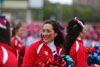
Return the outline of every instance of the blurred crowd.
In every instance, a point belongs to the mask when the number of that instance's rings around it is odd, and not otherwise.
[[[91,46],[96,46],[94,45],[100,46],[100,24],[94,24],[96,25],[91,24],[87,24],[86,27],[86,33],[84,41],[84,45],[88,47]]]
[[[0,54],[1,58],[0,59],[0,66],[7,67],[31,67],[35,66],[48,67],[55,67],[55,66],[61,67],[68,66],[66,65],[73,67],[73,66],[77,67],[81,67],[85,66],[86,67],[88,66],[88,62],[87,59],[89,58],[90,54],[96,51],[96,53],[92,54],[97,58],[96,62],[100,61],[100,58],[98,58],[100,54],[100,24],[85,24],[82,20],[77,18],[77,17],[74,18],[66,24],[58,22],[54,20],[49,20],[44,22],[34,21],[25,22],[23,21],[19,21],[11,22],[13,21],[8,21],[5,16],[0,16]],[[100,65],[99,63],[94,63],[90,62],[90,66],[91,65],[94,67],[100,67],[99,65]],[[65,60],[66,59],[62,60],[59,58],[64,58],[69,57]],[[57,59],[61,60],[56,62],[55,58],[56,59]],[[12,61],[16,62],[11,65]],[[71,61],[66,61],[70,58]],[[66,56],[69,55],[70,57]],[[88,61],[91,61],[91,57],[90,60]],[[83,46],[84,44],[85,46],[85,47]],[[83,60],[81,58],[82,56]],[[94,58],[93,62],[95,60]],[[68,64],[65,63],[67,62]],[[72,64],[69,63],[71,62]],[[56,63],[56,65],[54,64]],[[71,60],[72,59],[74,60]],[[38,61],[35,61],[36,60]],[[82,61],[84,62],[81,62]],[[52,63],[53,62],[55,63]]]
[[[9,23],[11,24],[11,30],[14,29],[12,28],[18,24],[21,24],[23,26],[24,30],[24,34],[23,35],[25,42],[25,46],[28,46],[37,41],[40,40],[41,36],[41,34],[42,26],[44,22],[35,21],[25,22],[21,21],[19,22],[13,23],[15,22],[11,23],[13,22]],[[84,45],[87,47],[93,46],[97,45],[100,46],[100,23],[96,24],[86,24],[86,33],[84,41]],[[67,25],[65,24],[61,24],[65,27]],[[64,31],[64,35],[66,31],[66,30],[65,28]]]

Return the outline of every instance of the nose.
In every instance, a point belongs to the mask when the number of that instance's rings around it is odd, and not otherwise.
[[[42,33],[43,36],[46,36],[47,34],[46,30],[45,32]]]

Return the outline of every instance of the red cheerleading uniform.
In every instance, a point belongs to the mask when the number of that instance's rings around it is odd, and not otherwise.
[[[17,36],[14,36],[11,40],[11,46],[15,52],[17,57],[18,63],[19,61],[19,66],[23,65],[22,64],[25,51],[24,40],[24,39],[16,35]]]
[[[0,67],[18,67],[18,64],[17,59],[15,55],[12,51],[12,50],[7,44],[3,43],[0,42]]]
[[[88,55],[88,51],[86,49],[83,44],[83,40],[81,40],[77,39],[72,46],[70,50],[69,55],[71,56],[75,63],[75,66],[73,67],[95,67],[95,65],[89,66],[87,62]]]
[[[56,49],[56,51],[52,51],[54,47],[54,46],[52,47],[51,45],[52,48],[49,47],[51,46],[47,46],[51,44],[45,44],[42,39],[39,41],[34,43],[28,47],[28,49],[25,54],[23,61],[23,67],[42,67],[39,65],[41,62],[46,63],[47,62],[47,58],[54,58],[54,53],[55,55],[57,51],[58,56],[59,55],[60,55],[64,54],[63,50],[59,47],[55,46]],[[46,67],[48,66],[43,66]]]

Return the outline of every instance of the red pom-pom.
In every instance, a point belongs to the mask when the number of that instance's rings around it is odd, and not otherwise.
[[[89,53],[90,54],[94,52],[96,52],[96,51],[95,47],[88,47],[87,49]]]

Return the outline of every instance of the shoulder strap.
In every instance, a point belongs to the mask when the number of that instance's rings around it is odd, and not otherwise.
[[[77,40],[76,42],[76,52],[78,52],[79,46],[79,44]]]
[[[7,62],[8,58],[8,54],[6,49],[2,46],[1,46],[3,53],[3,62],[2,60],[3,65]]]

